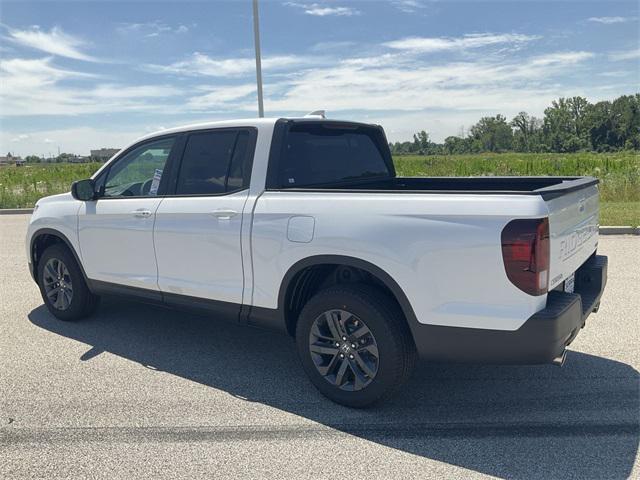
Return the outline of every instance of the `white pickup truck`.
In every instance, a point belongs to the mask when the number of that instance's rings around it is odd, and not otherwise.
[[[50,312],[61,320],[75,320],[92,313],[101,295],[121,295],[209,312],[212,321],[222,318],[249,325],[278,330],[295,338],[302,366],[315,386],[331,400],[354,407],[366,406],[390,395],[409,375],[417,357],[441,361],[496,363],[564,363],[566,348],[598,306],[607,278],[607,258],[596,254],[598,242],[598,180],[588,177],[398,178],[381,126],[312,117],[226,121],[175,128],[143,137],[115,155],[92,178],[75,182],[70,193],[43,198],[37,204],[25,239],[30,268]]]

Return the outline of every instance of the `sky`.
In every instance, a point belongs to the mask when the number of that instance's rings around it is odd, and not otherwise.
[[[640,91],[639,3],[635,1],[437,1],[415,0],[375,1],[289,1],[259,0],[266,116],[298,116],[323,108],[329,117],[382,124],[390,141],[409,140],[415,131],[426,130],[435,141],[464,133],[482,116],[502,114],[509,119],[522,110],[538,117],[555,98],[580,95],[594,102]],[[150,132],[184,124],[257,116],[251,1],[71,2],[0,1],[0,154],[52,156],[59,151],[87,155],[92,148],[121,147]]]

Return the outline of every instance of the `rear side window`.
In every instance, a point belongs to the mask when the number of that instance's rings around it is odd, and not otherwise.
[[[248,187],[248,180],[252,154],[249,149],[251,135],[249,131],[243,130],[222,130],[190,134],[187,140],[177,180],[176,195],[195,195],[220,194],[235,191]]]
[[[349,181],[390,176],[390,171],[385,161],[384,148],[388,148],[382,134],[378,129],[369,127],[344,127],[327,124],[305,124],[292,125],[286,137],[284,148],[279,166],[279,182],[282,187],[297,187],[337,183]]]

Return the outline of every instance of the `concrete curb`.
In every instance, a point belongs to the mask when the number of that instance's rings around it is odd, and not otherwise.
[[[640,235],[640,227],[622,226],[600,226],[599,231],[600,235]]]
[[[636,227],[626,226],[600,226],[599,231],[599,235],[640,235],[640,226]],[[29,214],[33,213],[33,208],[18,208],[16,209],[0,209],[0,215],[23,214]]]
[[[29,214],[33,213],[33,208],[17,208],[15,209],[0,209],[0,215],[21,214]]]

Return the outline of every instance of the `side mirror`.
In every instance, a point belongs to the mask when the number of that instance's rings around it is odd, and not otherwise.
[[[94,200],[96,196],[95,191],[95,187],[93,179],[86,179],[73,182],[71,189],[71,193],[74,198],[78,200],[85,201],[89,201]]]

